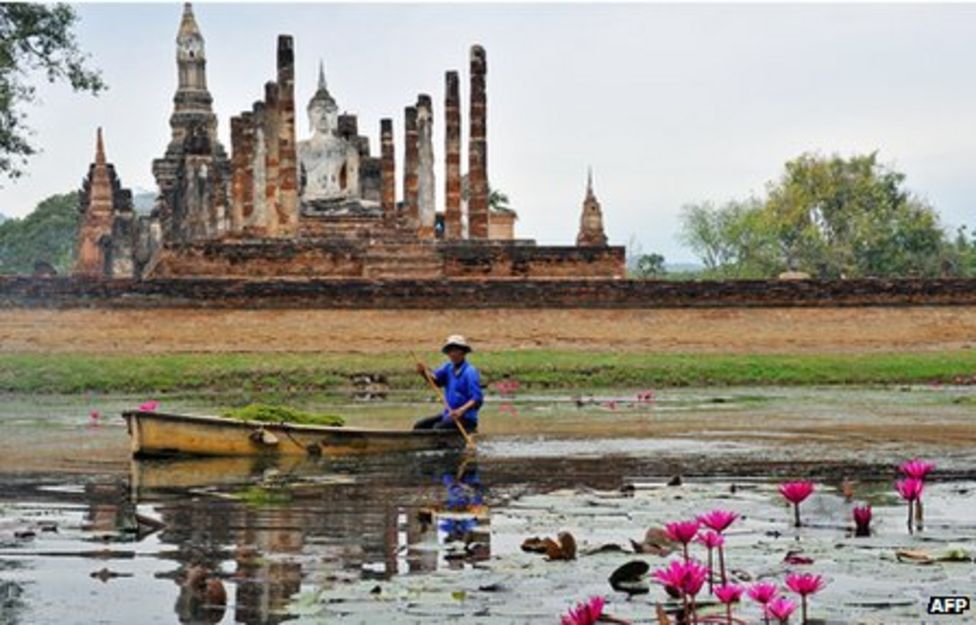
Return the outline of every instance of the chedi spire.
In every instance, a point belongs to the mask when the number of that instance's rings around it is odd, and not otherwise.
[[[607,245],[607,238],[604,230],[601,206],[594,193],[592,179],[592,170],[588,168],[586,193],[583,203],[580,227],[576,242],[576,246],[592,246],[603,247]]]

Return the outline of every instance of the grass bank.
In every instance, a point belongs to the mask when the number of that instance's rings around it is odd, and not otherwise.
[[[976,372],[976,351],[839,355],[703,355],[616,353],[538,350],[479,353],[472,358],[482,371],[486,384],[505,378],[516,378],[524,389],[558,389],[622,387],[643,388],[719,385],[794,385],[952,382],[958,376],[972,377]],[[31,393],[127,392],[136,393],[188,393],[231,392],[261,395],[345,392],[356,386],[355,379],[363,374],[381,377],[390,388],[422,390],[409,355],[401,353],[373,355],[343,354],[183,354],[143,355],[12,354],[0,354],[0,391]],[[421,355],[431,364],[440,360],[435,352]]]

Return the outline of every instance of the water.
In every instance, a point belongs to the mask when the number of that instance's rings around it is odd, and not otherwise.
[[[811,615],[835,622],[918,623],[929,594],[970,593],[976,578],[972,562],[941,562],[925,565],[896,561],[897,549],[921,550],[937,558],[958,547],[971,556],[976,549],[976,479],[972,441],[963,436],[936,436],[969,421],[969,412],[941,390],[722,389],[664,392],[653,407],[626,402],[627,391],[578,407],[573,397],[519,398],[516,417],[489,412],[476,454],[414,454],[352,459],[128,461],[123,426],[108,416],[92,424],[88,406],[97,405],[105,416],[133,402],[132,398],[11,398],[0,407],[5,433],[0,478],[0,623],[378,623],[418,622],[511,623],[555,622],[568,605],[594,594],[606,595],[610,612],[634,622],[652,623],[655,602],[670,607],[660,586],[629,601],[605,581],[616,567],[636,558],[661,567],[668,559],[597,548],[615,544],[625,551],[651,527],[715,507],[731,508],[744,516],[729,535],[729,562],[745,576],[781,580],[787,568],[823,573],[831,583],[812,603]],[[924,531],[908,534],[903,505],[892,493],[893,463],[908,456],[942,450],[939,472],[926,494]],[[792,529],[790,512],[775,492],[776,479],[808,475],[818,480],[818,492],[802,506],[807,528]],[[580,543],[579,559],[553,563],[519,548],[527,536],[552,536],[569,529]],[[351,404],[342,407],[358,424],[402,424],[425,407],[389,402],[383,405]],[[226,607],[207,607],[205,597],[188,589],[185,578],[202,572],[221,582],[227,594]],[[862,500],[875,506],[874,536],[850,537],[849,508]],[[782,557],[796,548],[815,561],[811,566],[787,567]],[[843,479],[856,483],[852,502],[840,492]],[[744,605],[743,617],[758,623],[758,610]],[[685,476],[681,486],[664,486],[676,473]]]

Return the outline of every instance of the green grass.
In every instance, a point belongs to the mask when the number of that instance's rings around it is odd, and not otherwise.
[[[77,393],[81,392],[209,394],[218,393],[274,403],[275,398],[343,393],[353,390],[352,375],[366,373],[382,375],[392,389],[424,390],[408,354],[178,354],[150,355],[0,354],[0,392],[45,393]],[[641,388],[723,385],[796,385],[922,383],[937,380],[949,382],[958,375],[970,376],[976,373],[976,351],[966,350],[925,353],[901,353],[845,355],[769,355],[654,354],[534,350],[476,353],[471,359],[481,370],[485,384],[507,377],[519,379],[523,390],[626,387]],[[431,365],[439,361],[435,353],[423,355]]]

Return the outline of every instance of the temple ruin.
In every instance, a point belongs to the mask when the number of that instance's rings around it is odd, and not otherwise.
[[[544,247],[515,235],[516,212],[493,204],[488,173],[486,51],[476,44],[469,51],[468,156],[462,164],[463,107],[458,70],[446,71],[442,114],[430,94],[419,94],[403,111],[402,161],[398,157],[392,117],[380,120],[378,154],[372,154],[369,136],[360,133],[357,116],[342,111],[328,85],[323,64],[319,63],[316,87],[305,108],[312,134],[299,140],[296,127],[295,58],[293,37],[280,34],[276,47],[276,73],[250,107],[230,119],[230,157],[217,138],[217,121],[206,79],[206,53],[202,34],[189,3],[185,5],[176,40],[177,87],[170,122],[172,136],[163,156],[151,164],[159,192],[151,215],[136,219],[124,192],[109,202],[106,188],[120,188],[110,165],[106,167],[101,141],[82,194],[83,227],[80,234],[77,273],[115,277],[161,278],[168,277],[431,279],[509,278],[618,278],[624,276],[624,248],[607,244],[600,208],[589,181],[577,245]],[[437,123],[444,123],[444,180],[438,186],[433,129]]]

